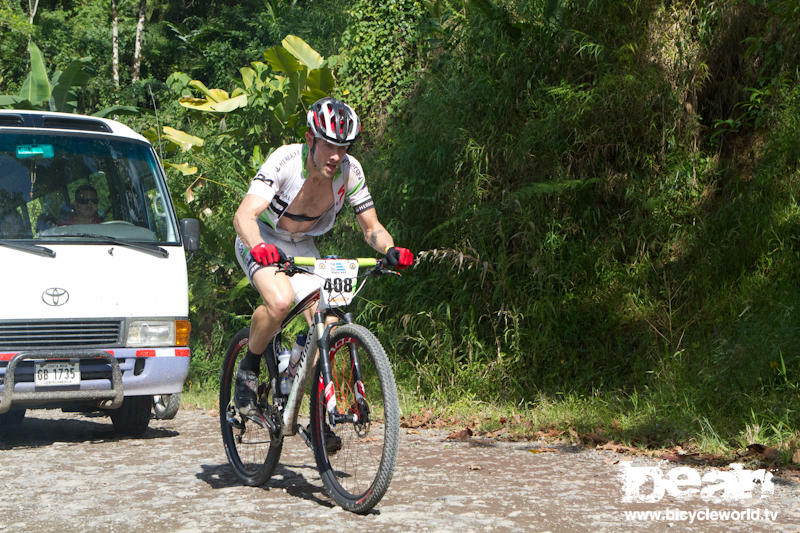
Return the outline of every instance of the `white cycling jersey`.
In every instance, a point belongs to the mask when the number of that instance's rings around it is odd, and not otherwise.
[[[252,181],[247,194],[253,194],[269,202],[268,206],[259,217],[260,222],[266,224],[276,233],[287,237],[293,234],[278,227],[278,222],[299,192],[307,176],[307,171],[305,167],[308,151],[308,145],[301,143],[282,146],[275,150],[261,166]],[[321,235],[331,229],[338,213],[343,207],[345,200],[352,206],[357,214],[374,207],[373,201],[366,185],[363,170],[359,162],[352,155],[346,155],[337,174],[332,181],[334,203],[316,221],[309,230],[303,232],[304,235],[313,236]]]

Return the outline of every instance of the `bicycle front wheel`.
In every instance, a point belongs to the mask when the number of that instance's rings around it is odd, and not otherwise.
[[[264,484],[271,476],[277,464],[282,449],[283,439],[280,435],[271,436],[265,422],[242,416],[235,408],[233,400],[236,372],[240,361],[247,352],[249,328],[244,328],[235,335],[228,348],[224,359],[220,383],[219,403],[221,431],[227,457],[237,477],[246,485],[255,486]],[[258,405],[263,417],[271,416],[271,398],[267,366],[263,360],[260,369],[258,391]]]
[[[324,484],[330,497],[344,509],[363,514],[372,509],[384,496],[392,477],[396,460],[399,435],[399,410],[397,392],[392,369],[382,346],[370,331],[359,325],[349,324],[336,328],[331,336],[329,357],[333,378],[337,412],[352,419],[329,428],[325,395],[321,378],[321,363],[317,363],[311,397],[311,421],[315,458]]]

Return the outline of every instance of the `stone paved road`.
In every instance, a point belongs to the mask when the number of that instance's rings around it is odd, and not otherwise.
[[[40,531],[186,532],[280,530],[325,531],[349,529],[356,531],[438,531],[463,533],[475,531],[773,531],[800,531],[800,485],[790,480],[774,478],[774,493],[726,504],[713,504],[699,497],[679,501],[668,495],[656,503],[623,503],[622,462],[632,459],[612,452],[533,442],[497,442],[486,440],[448,441],[444,432],[429,430],[402,429],[398,467],[387,495],[371,514],[361,517],[340,510],[326,497],[310,451],[298,437],[288,439],[275,477],[264,487],[242,487],[228,466],[219,435],[218,418],[201,410],[183,409],[173,421],[154,421],[142,439],[114,437],[109,419],[42,410],[30,411],[21,426],[0,429],[0,492],[5,511],[0,517],[0,533]],[[739,520],[653,520],[629,521],[624,511],[740,512]],[[778,513],[776,521],[755,520],[755,509]],[[655,466],[656,461],[636,456],[630,465]],[[641,489],[642,495],[654,491],[652,485]]]

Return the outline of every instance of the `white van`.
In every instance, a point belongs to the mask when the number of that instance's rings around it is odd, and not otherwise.
[[[27,408],[60,408],[66,411],[107,411],[118,434],[141,434],[148,428],[153,396],[180,392],[189,369],[188,289],[185,252],[197,250],[200,226],[196,219],[177,220],[163,172],[152,146],[140,135],[116,121],[78,115],[33,111],[0,110],[0,302],[0,425],[22,422]]]

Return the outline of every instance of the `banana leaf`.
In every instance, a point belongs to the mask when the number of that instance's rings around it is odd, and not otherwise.
[[[42,54],[38,47],[33,42],[29,42],[28,48],[31,64],[31,69],[21,89],[20,96],[35,106],[40,107],[50,100],[51,92],[51,87],[47,75]]]
[[[304,65],[310,70],[318,69],[322,67],[324,61],[321,55],[308,45],[304,40],[297,36],[293,35],[288,35],[282,42],[283,47],[287,50]]]

